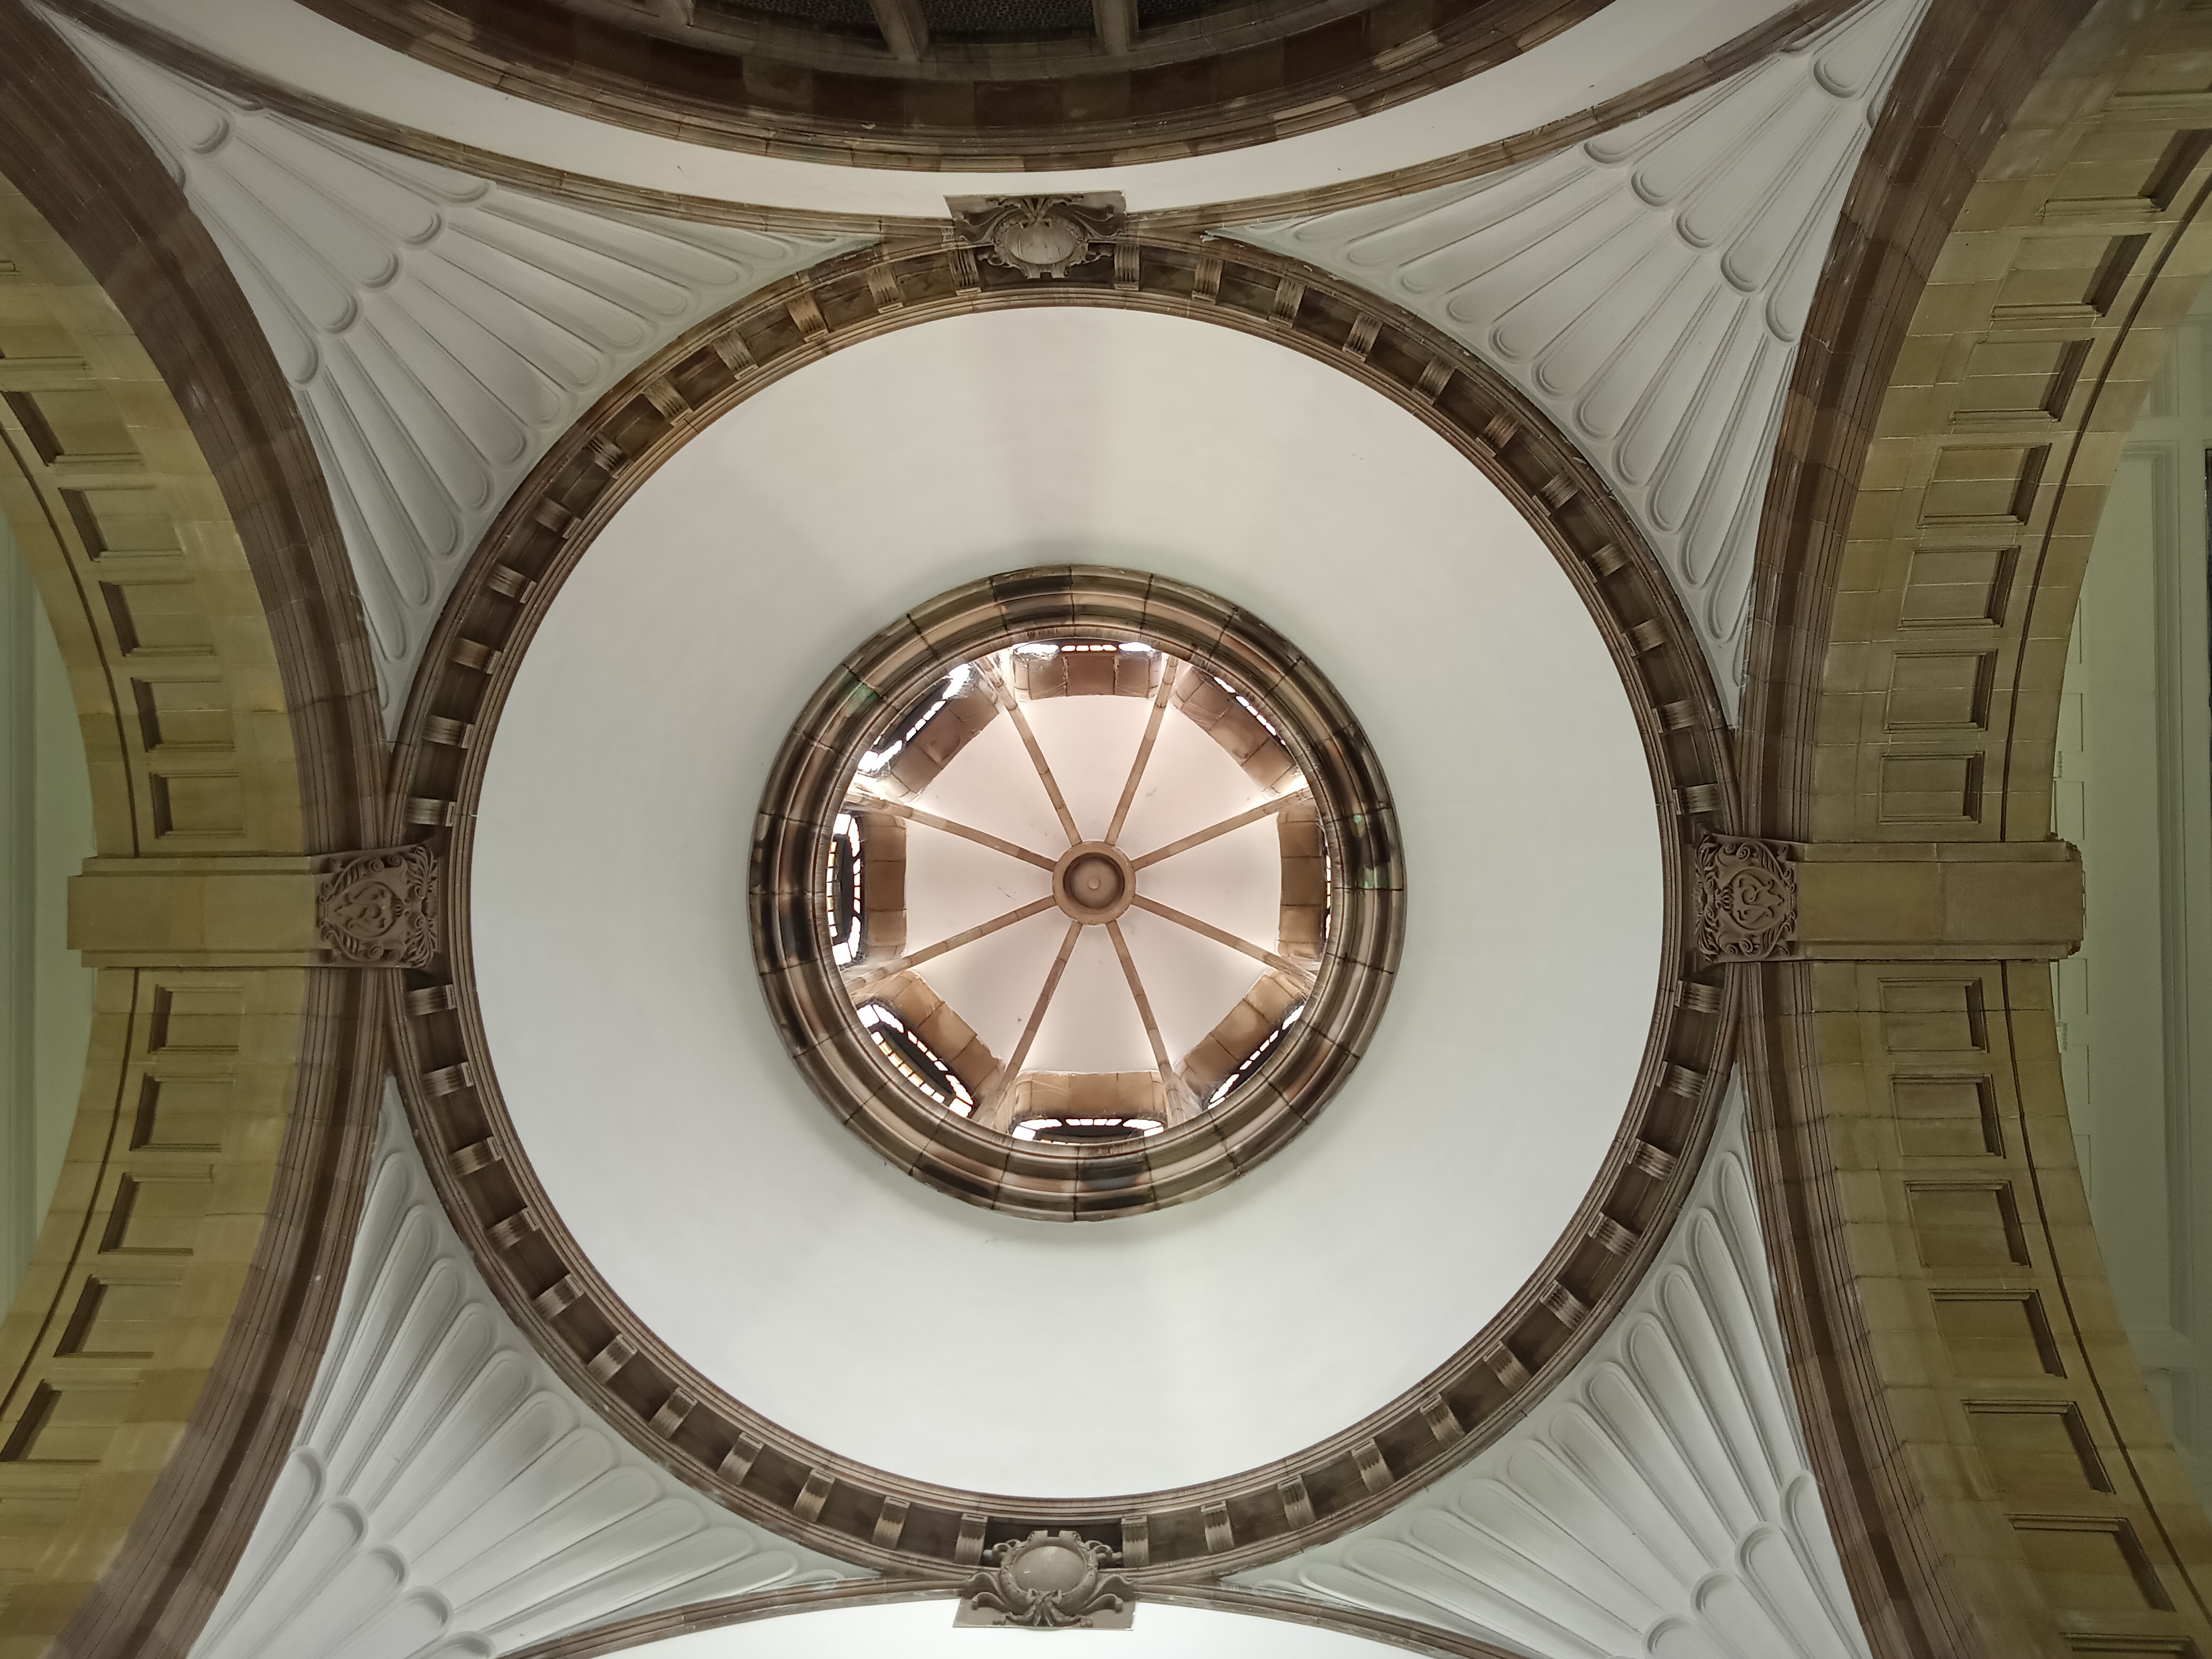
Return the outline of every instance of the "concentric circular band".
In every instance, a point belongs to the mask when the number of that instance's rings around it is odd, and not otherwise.
[[[401,971],[389,1006],[394,1072],[441,1200],[504,1308],[565,1382],[641,1449],[739,1515],[839,1558],[941,1584],[972,1567],[981,1547],[1051,1524],[1117,1542],[1146,1583],[1242,1571],[1343,1534],[1492,1443],[1595,1340],[1638,1281],[1691,1186],[1735,1035],[1733,992],[1693,951],[1686,876],[1696,837],[1735,828],[1735,791],[1726,720],[1692,629],[1635,523],[1544,413],[1495,371],[1420,321],[1316,269],[1237,244],[1134,237],[1060,282],[1030,282],[949,245],[861,252],[769,288],[672,343],[625,379],[550,451],[482,541],[426,649],[396,746],[390,839],[432,851],[446,872],[440,951],[428,967]],[[952,1490],[846,1458],[781,1426],[716,1386],[629,1310],[566,1228],[514,1127],[477,1006],[468,912],[475,817],[487,758],[518,669],[563,583],[615,513],[710,421],[848,345],[950,316],[1065,304],[1183,315],[1271,340],[1332,365],[1414,414],[1490,477],[1551,547],[1606,640],[1643,733],[1662,827],[1668,938],[1646,1054],[1604,1167],[1570,1224],[1511,1301],[1434,1370],[1366,1417],[1290,1458],[1182,1489],[1064,1499]],[[886,270],[904,297],[896,309],[881,303]],[[840,678],[845,695],[873,695],[860,679]],[[1209,1516],[1234,1528],[1226,1549]]]
[[[808,1081],[832,1111],[900,1168],[969,1203],[1047,1220],[1099,1219],[1156,1209],[1214,1190],[1279,1149],[1324,1106],[1357,1062],[1386,1005],[1402,943],[1406,914],[1401,847],[1380,763],[1351,711],[1319,668],[1262,621],[1205,590],[1140,572],[1085,565],[1016,570],[958,587],[900,617],[851,654],[815,693],[781,751],[765,787],[753,846],[750,910],[754,945],[771,1016]],[[857,1019],[830,953],[821,895],[828,840],[859,759],[895,712],[913,705],[957,665],[1043,634],[1062,640],[1139,641],[1237,684],[1268,709],[1311,789],[1332,869],[1331,927],[1305,1012],[1253,1077],[1218,1106],[1149,1139],[1078,1146],[1015,1140],[937,1107],[892,1074]]]

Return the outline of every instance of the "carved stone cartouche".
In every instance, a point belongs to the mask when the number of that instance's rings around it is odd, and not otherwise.
[[[331,861],[316,882],[317,935],[325,947],[349,961],[379,966],[425,967],[437,956],[439,943],[436,909],[439,876],[437,856],[429,848],[420,846],[344,856]]]
[[[1103,255],[1124,222],[1123,198],[1117,191],[1073,197],[948,198],[958,234],[976,246],[984,257],[1034,279],[1045,276],[1065,279],[1068,268]]]
[[[1103,1543],[1084,1539],[1073,1531],[1037,1531],[1023,1540],[1003,1542],[985,1553],[989,1565],[975,1575],[964,1588],[955,1625],[964,1626],[1008,1626],[1036,1629],[1128,1628],[1133,1616],[1133,1588],[1125,1580],[1103,1571],[1121,1562],[1120,1553]]]
[[[1746,837],[1716,836],[1699,841],[1695,854],[1695,888],[1698,947],[1707,957],[1718,961],[1763,961],[1790,953],[1795,946],[1798,917],[1796,873],[1780,844]]]

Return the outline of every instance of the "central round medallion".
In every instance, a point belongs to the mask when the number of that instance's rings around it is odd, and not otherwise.
[[[1054,894],[1061,910],[1076,921],[1101,925],[1120,916],[1128,907],[1135,893],[1134,871],[1127,856],[1109,844],[1079,843],[1061,855],[1054,872]]]
[[[1017,573],[945,596],[854,653],[791,736],[764,799],[754,916],[765,985],[803,1067],[842,1117],[915,1173],[976,1202],[1066,1218],[1155,1206],[1218,1186],[1302,1126],[1355,1061],[1386,994],[1401,924],[1398,860],[1379,768],[1326,680],[1269,629],[1208,594],[1129,572],[1078,569]]]

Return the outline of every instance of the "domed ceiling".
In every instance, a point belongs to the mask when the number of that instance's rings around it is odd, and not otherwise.
[[[1417,419],[1346,376],[1267,343],[1174,318],[1060,308],[945,320],[855,347],[771,388],[699,433],[622,507],[568,577],[530,644],[493,737],[470,853],[470,944],[488,1049],[520,1146],[578,1247],[637,1317],[716,1388],[837,1455],[943,1486],[1072,1498],[1191,1485],[1292,1455],[1381,1407],[1448,1359],[1511,1299],[1592,1187],[1644,1065],[1662,973],[1663,896],[1658,815],[1637,722],[1601,635],[1550,550],[1486,477]],[[1075,1229],[991,1213],[933,1192],[870,1152],[814,1100],[764,1009],[745,925],[747,851],[771,759],[816,684],[858,641],[942,590],[1001,571],[1072,560],[1155,573],[1218,592],[1279,629],[1328,673],[1374,741],[1406,830],[1407,938],[1391,1001],[1356,1073],[1295,1143],[1218,1193],[1174,1209]],[[1028,866],[968,840],[908,834],[907,927],[915,939],[1027,893]],[[992,1043],[1017,1047],[1038,980],[1068,924],[1046,918],[946,963],[945,987]],[[1154,1061],[1111,951],[1091,951],[1066,982],[1085,1025],[1043,1024],[1038,1063],[1140,1070]],[[1005,839],[1065,846],[1008,717],[950,761],[921,799],[975,819],[1026,779]],[[1086,742],[1122,757],[1068,796],[1076,814],[1108,815],[1152,700],[1141,696],[1029,701],[1042,750],[1072,770]],[[1131,805],[1148,846],[1252,804],[1255,786],[1197,731],[1160,740],[1162,793]],[[1238,952],[1174,957],[1167,923],[1128,936],[1178,1045],[1207,1028]],[[1233,929],[1268,934],[1266,836],[1218,871],[1201,862],[1174,896]]]
[[[320,1470],[406,1465],[401,1494],[438,1486],[447,1444],[515,1458],[501,1504],[565,1458],[661,1529],[569,1626],[549,1544],[527,1613],[503,1612],[510,1650],[712,1597],[864,1601],[876,1573],[946,1585],[1035,1524],[1073,1526],[1137,1577],[1158,1651],[1354,1651],[1359,1614],[1297,1636],[1163,1600],[1181,1583],[1435,1620],[1373,1589],[1376,1563],[1443,1509],[1475,1515],[1487,1492],[1543,1507],[1531,1469],[1585,1413],[1644,1411],[1638,1434],[1730,1424],[1689,1457],[1704,1484],[1758,1442],[1742,1525],[1813,1538],[1814,1582],[1835,1577],[1758,1265],[1740,1119],[1720,1107],[1719,1050],[1733,1006],[1686,943],[1683,850],[1699,830],[1729,826],[1721,702],[1741,642],[1741,560],[1688,623],[1715,564],[1701,508],[1682,550],[1655,532],[1550,359],[1528,368],[1471,268],[1611,315],[1592,261],[1539,226],[1562,180],[1610,193],[1576,231],[1696,265],[1668,292],[1718,316],[1698,282],[1754,288],[1779,319],[1754,384],[1729,360],[1700,396],[1734,401],[1724,443],[1693,408],[1668,453],[1746,548],[1770,423],[1835,203],[1783,227],[1801,252],[1747,284],[1706,257],[1707,220],[1778,224],[1801,173],[1841,188],[1913,0],[1856,12],[1857,70],[1822,78],[1827,58],[1756,49],[1760,66],[1692,106],[1733,41],[1774,21],[1765,0],[1404,8],[570,1],[477,8],[483,63],[382,0],[240,0],[202,15],[128,0],[120,12],[286,84],[265,101],[138,56],[113,18],[70,37],[131,104],[210,219],[293,374],[361,572],[384,568],[378,667],[398,737],[398,836],[440,861],[447,936],[434,967],[406,977],[392,1028],[406,1104],[387,1109],[366,1250],[389,1248],[393,1273],[350,1287],[340,1348],[357,1357],[306,1428],[257,1571],[303,1581],[331,1505]],[[946,194],[1103,189],[1126,193],[1049,281],[994,264]],[[702,1655],[874,1650],[945,1620],[936,1607],[841,1608],[678,1644]],[[1691,349],[1631,340],[1604,357],[1656,432]],[[1300,40],[1358,39],[1371,76],[1327,107],[1300,108]],[[1182,79],[1175,107],[1079,107],[1101,77]],[[471,1521],[422,1555],[490,1607]],[[1658,112],[1616,141],[1553,149],[1545,124]],[[1016,83],[1068,100],[1048,120],[992,115],[975,88]],[[1623,1515],[1670,1479],[1624,1465],[1589,1477]],[[1756,155],[1771,106],[1820,129],[1786,159]],[[1552,1650],[1496,1609],[1446,1613],[1474,1637]],[[312,1603],[323,1647],[349,1639],[337,1578]],[[731,92],[763,64],[799,70],[765,103]],[[448,1390],[437,1432],[401,1447],[401,1422]],[[1086,580],[1127,601],[1120,613],[1064,598]],[[511,1522],[548,1536],[568,1523],[553,1504]],[[1345,1013],[1330,988],[1356,969],[1364,1000]]]

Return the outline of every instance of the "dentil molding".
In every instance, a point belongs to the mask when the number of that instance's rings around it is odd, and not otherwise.
[[[1320,216],[1245,226],[1224,233],[1314,264],[1401,303],[1503,371],[1578,442],[1647,535],[1682,599],[1733,712],[1741,677],[1753,551],[1787,384],[1844,194],[1887,89],[1928,0],[1875,0],[1716,87],[1554,155],[1465,182]]]
[[[1756,1210],[1740,1084],[1732,1084],[1705,1164],[1667,1243],[1620,1316],[1564,1382],[1498,1443],[1383,1518],[1309,1552],[1237,1577],[1231,1583],[1401,1618],[1551,1659],[1862,1659],[1867,1654],[1795,1413]]]
[[[622,1617],[706,1599],[873,1576],[769,1534],[697,1495],[636,1450],[575,1400],[514,1328],[482,1280],[439,1205],[393,1093],[382,1111],[370,1187],[335,1327],[290,1457],[191,1659],[477,1659]]]
[[[367,612],[388,726],[393,720],[440,610],[469,554],[515,485],[575,417],[639,362],[686,328],[756,289],[866,241],[861,235],[803,235],[683,222],[616,208],[586,210],[331,133],[176,75],[61,15],[47,13],[169,166],[235,275],[298,398],[331,493]]]

